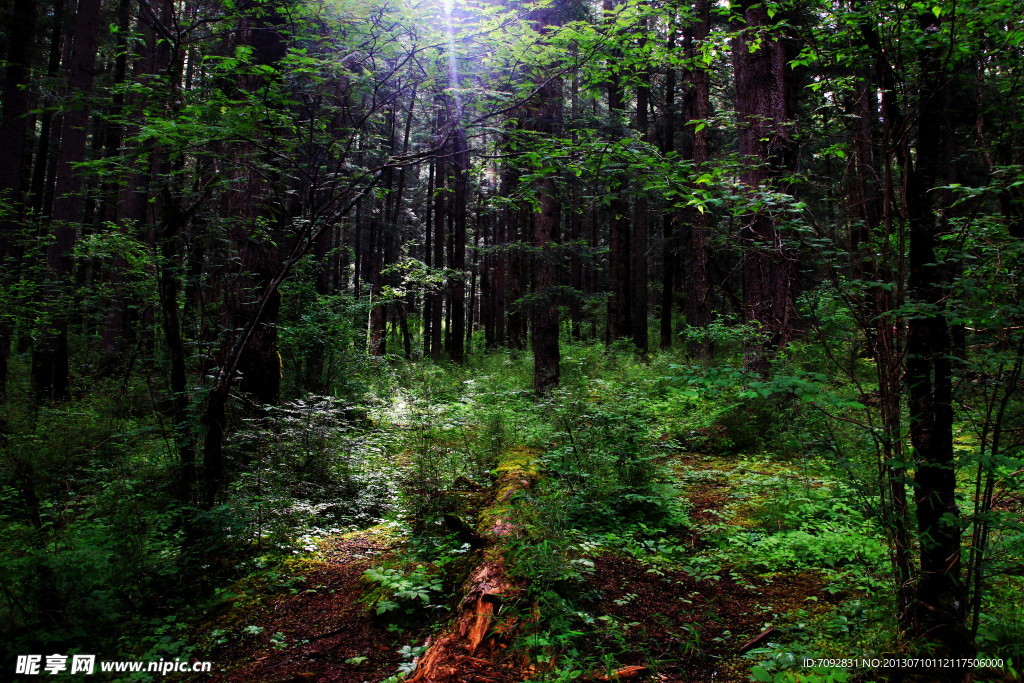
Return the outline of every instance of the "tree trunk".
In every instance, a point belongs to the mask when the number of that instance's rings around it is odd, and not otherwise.
[[[446,209],[446,175],[445,150],[440,150],[435,159],[434,216],[434,231],[433,246],[434,252],[433,267],[436,272],[444,267],[445,222],[448,215]],[[431,294],[431,321],[430,325],[431,343],[431,358],[440,359],[443,351],[442,337],[443,331],[443,303],[442,292],[440,289]]]
[[[649,351],[648,328],[648,279],[649,204],[644,188],[638,187],[634,201],[632,220],[631,260],[632,298],[632,319],[631,323],[634,345],[641,354],[645,354]],[[648,114],[651,76],[648,68],[641,75],[641,83],[637,86],[636,115],[636,126],[642,141],[650,143],[649,119]]]
[[[453,243],[451,267],[455,274],[450,291],[452,328],[450,338],[449,355],[452,361],[459,363],[464,362],[465,352],[466,320],[466,250],[469,183],[469,153],[465,133],[460,123],[456,121],[453,136],[453,202],[450,208],[452,219],[452,237]]]
[[[707,213],[695,210],[690,212],[689,251],[689,274],[690,286],[686,301],[686,315],[688,324],[694,328],[703,329],[710,323],[711,289],[710,273],[711,253],[709,238],[709,217]],[[710,99],[710,74],[708,68],[696,68],[692,75],[692,102],[693,119],[706,122],[711,116]],[[707,40],[710,33],[710,0],[699,0],[696,4],[696,22],[688,53],[696,57],[698,45]],[[694,131],[691,155],[697,171],[705,169],[710,160],[709,125]],[[713,357],[713,344],[704,338],[690,342],[690,351],[695,358],[706,361]]]
[[[0,165],[0,201],[9,202],[13,216],[0,219],[0,284],[9,285],[18,269],[22,251],[16,244],[17,225],[13,217],[27,215],[27,138],[29,130],[30,92],[28,88],[32,61],[32,49],[35,36],[36,8],[35,0],[15,0],[12,12],[12,25],[18,29],[10,33],[2,97],[3,120],[0,124],[0,148],[6,157]],[[11,318],[0,315],[0,402],[7,396],[8,361],[14,328]]]
[[[558,238],[559,206],[554,178],[548,177],[537,182],[539,207],[534,215],[533,244],[536,251],[533,272],[533,299],[531,305],[531,328],[534,363],[534,390],[539,395],[545,395],[558,385],[560,373],[559,323],[554,291],[557,281],[557,269],[554,251]],[[557,103],[552,100],[547,107],[558,107]]]
[[[493,243],[496,248],[493,281],[494,301],[493,306],[494,328],[494,343],[497,348],[506,345],[506,307],[507,285],[506,273],[510,256],[508,250],[508,228],[511,212],[508,207],[503,207],[499,210],[496,220],[496,232]],[[511,182],[508,170],[503,169],[499,177],[500,196],[507,196]]]
[[[735,39],[733,53],[739,150],[744,167],[739,178],[753,202],[759,192],[785,192],[783,177],[794,167],[795,151],[791,130],[794,109],[793,92],[786,45],[780,37],[767,33],[772,22],[763,3],[744,0],[737,5],[744,21],[738,26],[743,32]],[[765,208],[754,208],[745,217],[741,235],[743,246],[743,304],[746,319],[760,325],[762,336],[745,344],[744,363],[748,369],[763,373],[768,370],[771,355],[790,339],[792,332],[793,272],[792,254],[777,226],[775,217]]]
[[[72,97],[76,100],[64,114],[60,148],[56,165],[55,197],[51,214],[54,237],[46,251],[47,280],[45,288],[50,310],[49,320],[45,321],[46,328],[40,332],[33,352],[32,369],[33,394],[36,400],[64,400],[70,397],[68,342],[68,321],[61,298],[70,282],[72,267],[72,252],[76,239],[79,224],[85,216],[84,178],[75,165],[86,160],[90,112],[86,100],[91,95],[97,53],[101,2],[97,0],[79,0],[67,65],[68,81]]]
[[[432,257],[433,221],[433,205],[435,164],[434,160],[430,160],[428,167],[428,179],[426,197],[426,209],[424,243],[424,263],[427,267],[429,272],[433,265]],[[433,294],[429,289],[424,291],[423,299],[422,326],[423,358],[431,358],[431,341]]]
[[[233,283],[227,290],[227,319],[234,334],[247,327],[258,301],[267,298],[260,323],[254,328],[238,362],[238,370],[241,375],[240,388],[260,404],[273,405],[280,401],[281,358],[277,348],[278,335],[277,323],[281,300],[277,290],[266,293],[270,280],[281,265],[281,244],[284,238],[281,229],[287,210],[273,195],[272,186],[276,179],[259,166],[247,168],[248,157],[255,157],[254,162],[272,168],[272,161],[254,154],[255,150],[248,144],[242,144],[236,151],[239,177],[228,197],[227,214],[231,219],[228,232],[237,249],[240,268]],[[284,56],[286,48],[283,36],[278,32],[285,21],[271,6],[267,11],[243,17],[239,33],[240,43],[252,47],[255,63],[272,66]],[[276,76],[272,73],[242,76],[239,85],[244,91],[255,92]],[[262,234],[267,229],[269,236]]]
[[[166,192],[163,197],[162,216],[157,225],[157,242],[161,256],[158,275],[158,294],[163,332],[168,354],[171,401],[170,417],[173,423],[174,442],[178,452],[180,464],[179,483],[179,498],[184,504],[192,501],[197,479],[195,449],[192,434],[187,377],[187,355],[179,314],[179,289],[178,270],[181,262],[180,243],[184,229],[190,218],[190,213],[179,206]]]
[[[126,364],[126,350],[132,345],[134,329],[132,325],[131,305],[126,289],[126,277],[127,263],[121,254],[114,254],[106,279],[112,290],[112,295],[105,318],[101,339],[101,357],[99,375],[111,375]],[[131,26],[131,0],[119,0],[117,7],[117,43],[113,79],[116,88],[122,89],[128,76],[129,34]],[[122,232],[130,236],[136,227],[132,219],[136,216],[127,216],[127,220],[121,220],[121,204],[119,200],[124,193],[117,182],[107,182],[102,189],[102,200],[99,220],[106,222],[117,222]],[[109,121],[104,124],[104,157],[115,158],[120,154],[122,142],[127,133],[126,127],[118,121]],[[123,118],[125,112],[126,100],[123,92],[118,92],[112,99],[110,116],[115,119]],[[137,175],[133,173],[127,178],[128,184],[136,179]]]
[[[500,628],[493,628],[494,620],[500,606],[514,596],[515,587],[507,573],[504,560],[499,551],[501,542],[519,532],[517,526],[509,520],[511,497],[530,488],[536,482],[535,453],[524,449],[516,449],[497,467],[498,479],[494,487],[496,494],[491,506],[481,514],[479,534],[490,548],[465,583],[462,606],[454,624],[434,638],[408,683],[455,683],[466,680],[474,672],[484,675],[480,680],[497,680],[492,661],[476,656],[485,653],[492,653],[504,644],[505,634],[514,621]],[[517,672],[510,680],[525,680],[526,672]]]
[[[673,344],[674,283],[676,263],[678,255],[675,247],[673,231],[673,212],[665,207],[662,218],[662,257],[661,288],[659,311],[659,347],[668,350]],[[673,153],[675,146],[676,124],[676,70],[670,66],[666,72],[664,110],[660,128],[660,150],[663,156]],[[673,24],[669,29],[669,35],[666,47],[670,52],[675,49],[675,38],[676,28]],[[691,41],[687,35],[686,42]]]
[[[524,253],[523,244],[531,239],[531,233],[525,228],[528,224],[526,211],[520,209],[512,209],[508,229],[509,250],[507,278],[508,286],[506,300],[508,310],[506,331],[509,346],[514,349],[525,349],[527,328],[523,305],[523,300],[526,287],[527,257]]]
[[[556,290],[558,275],[555,250],[559,237],[560,208],[554,176],[550,172],[535,182],[537,197],[537,208],[533,214],[532,237],[533,254],[532,265],[532,294],[530,306],[531,337],[534,361],[534,389],[537,395],[544,396],[558,385],[560,373],[559,323]],[[548,73],[539,73],[538,77],[545,80],[535,95],[537,101],[524,116],[526,127],[544,137],[553,137],[561,133],[562,114],[562,79],[549,77]],[[552,26],[560,25],[563,20],[563,9],[557,0],[549,7],[536,10],[532,13],[533,30],[539,35],[542,42]]]
[[[631,304],[632,300],[630,222],[626,192],[627,182],[624,172],[610,173],[607,190],[611,197],[610,205],[609,262],[609,289],[607,342],[612,342],[621,338],[633,339],[633,314]],[[622,120],[624,108],[622,86],[616,71],[610,71],[607,88],[610,136],[614,139],[622,136]],[[614,22],[612,14],[617,0],[604,0],[603,9],[607,16],[606,21],[610,24]],[[613,59],[622,55],[614,54]]]
[[[951,85],[942,63],[945,49],[937,44],[926,47],[922,62],[923,77],[917,103],[918,130],[915,163],[905,160],[909,170],[906,185],[906,201],[909,226],[908,281],[908,303],[922,308],[908,319],[906,378],[910,436],[916,465],[915,496],[920,557],[920,571],[913,612],[913,633],[920,641],[937,644],[936,656],[958,658],[974,657],[974,644],[965,625],[967,598],[961,574],[961,522],[956,497],[956,471],[954,462],[951,345],[949,325],[945,312],[947,271],[937,256],[939,221],[935,210],[933,189],[946,179],[941,177],[940,161],[946,138],[955,132],[947,128],[942,109],[950,102],[943,91]],[[971,668],[932,668],[928,673],[928,681],[970,681]],[[940,19],[925,11],[920,19],[925,35],[939,34]]]

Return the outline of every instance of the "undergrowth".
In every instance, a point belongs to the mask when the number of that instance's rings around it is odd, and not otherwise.
[[[541,479],[509,503],[518,533],[504,545],[509,571],[524,592],[501,616],[521,624],[514,648],[532,659],[542,680],[570,680],[609,674],[629,663],[672,672],[712,665],[758,681],[840,681],[854,679],[839,669],[808,670],[803,659],[883,655],[905,647],[895,623],[888,546],[877,505],[877,466],[869,434],[854,421],[831,418],[861,410],[856,390],[794,355],[772,380],[754,380],[736,365],[701,366],[671,352],[644,357],[598,345],[563,346],[562,385],[542,400],[532,395],[530,358],[517,350],[470,356],[465,365],[373,358],[350,380],[345,398],[306,394],[274,408],[238,410],[228,448],[233,486],[206,520],[218,562],[203,567],[210,600],[197,606],[177,581],[184,561],[180,506],[175,503],[175,453],[151,415],[105,393],[35,414],[8,403],[0,507],[5,602],[0,603],[8,644],[20,652],[61,647],[88,638],[103,654],[166,657],[195,655],[222,646],[229,633],[186,636],[199,613],[289,590],[296,585],[287,558],[316,556],[319,540],[384,523],[402,539],[397,552],[364,573],[366,613],[401,637],[416,638],[457,611],[460,585],[478,557],[474,535],[503,455],[518,447],[537,452]],[[815,588],[773,611],[755,603],[744,606],[749,622],[776,629],[771,639],[738,656],[739,640],[757,635],[720,628],[710,635],[697,624],[655,616],[653,626],[630,617],[640,598],[625,585],[610,615],[597,573],[605,557],[627,558],[666,586],[724,586],[753,595],[801,575]],[[1023,537],[1009,492],[991,546],[995,563],[978,622],[979,654],[1020,661],[1024,630],[1015,565],[1024,555]],[[670,655],[637,636],[651,627],[676,633]],[[399,678],[409,672],[422,643],[409,641],[398,654]],[[130,641],[123,635],[133,629],[150,635]]]

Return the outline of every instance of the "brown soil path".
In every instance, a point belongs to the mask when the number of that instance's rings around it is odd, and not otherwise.
[[[214,677],[215,681],[244,683],[301,680],[350,683],[381,680],[395,673],[400,661],[397,649],[408,642],[408,635],[393,633],[374,620],[360,599],[368,589],[362,577],[364,571],[380,562],[391,550],[395,541],[376,527],[369,530],[332,538],[324,542],[321,553],[322,559],[297,565],[292,592],[261,601],[235,605],[207,626],[208,633],[224,633],[218,638],[231,640],[209,656],[222,672]]]

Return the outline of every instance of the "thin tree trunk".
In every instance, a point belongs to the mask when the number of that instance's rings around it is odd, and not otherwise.
[[[508,237],[510,242],[509,265],[507,276],[508,286],[506,300],[510,309],[507,316],[507,334],[509,346],[514,349],[525,349],[527,326],[522,302],[526,286],[524,280],[526,276],[528,260],[522,245],[533,237],[526,229],[528,215],[521,209],[511,211]]]
[[[428,169],[428,181],[426,197],[425,237],[424,250],[424,262],[428,269],[433,268],[432,251],[434,207],[433,199],[434,191],[435,161],[431,159]],[[432,312],[434,304],[434,294],[428,290],[424,292],[423,301],[422,329],[423,339],[423,358],[429,358],[432,354],[431,348],[432,332]]]
[[[436,271],[444,267],[445,222],[447,218],[446,203],[446,165],[444,156],[445,152],[441,150],[435,160],[434,217],[434,235],[433,246],[434,252],[433,267]],[[431,358],[440,359],[444,348],[442,343],[443,327],[443,306],[442,293],[440,289],[431,295]]]
[[[494,343],[497,348],[506,345],[506,304],[507,286],[506,275],[509,258],[508,245],[508,227],[511,210],[507,207],[501,207],[496,218],[497,224],[494,245],[497,249],[495,256],[495,263],[493,280],[494,302]],[[508,196],[510,181],[507,170],[503,169],[500,174],[499,186],[501,196]]]
[[[692,328],[704,329],[711,321],[711,255],[709,225],[709,217],[707,213],[695,210],[690,213],[689,247],[691,268],[689,273],[690,285],[686,303],[687,322]],[[710,74],[708,68],[697,68],[693,73],[692,103],[693,119],[707,122],[711,115],[710,98]],[[697,46],[707,40],[710,33],[710,0],[699,0],[696,4],[696,22],[689,52],[696,56]],[[697,171],[704,170],[710,161],[710,127],[706,125],[693,133],[692,157]],[[690,343],[690,350],[694,357],[700,360],[710,360],[713,355],[713,345],[711,341],[701,338]]]
[[[180,461],[179,486],[179,499],[186,504],[193,500],[194,488],[197,482],[196,455],[192,435],[187,378],[187,354],[179,314],[179,283],[177,271],[181,260],[180,244],[185,227],[195,209],[188,211],[179,206],[169,193],[165,193],[162,199],[162,217],[158,223],[156,236],[161,255],[158,277],[158,294],[164,338],[167,348],[170,367],[171,415],[175,443]]]
[[[611,196],[610,208],[609,261],[609,289],[607,341],[611,342],[623,338],[633,339],[633,328],[631,266],[631,247],[630,220],[626,195],[627,180],[623,172],[615,172],[609,175],[608,190]],[[610,134],[614,138],[621,137],[624,107],[622,87],[617,71],[611,71],[608,80],[607,90]],[[612,14],[617,0],[604,0],[603,9],[607,15],[606,22],[614,22]],[[612,59],[622,56],[615,54]]]
[[[452,255],[451,268],[456,273],[451,288],[451,318],[452,324],[450,337],[449,356],[453,362],[463,363],[465,356],[466,315],[466,246],[467,232],[466,228],[469,196],[469,154],[465,132],[457,121],[453,135],[453,202],[450,210],[452,217]]]
[[[649,202],[643,188],[638,188],[634,202],[632,221],[631,260],[632,300],[632,323],[633,342],[640,354],[646,354],[649,350],[648,327],[648,280]],[[649,119],[648,113],[650,92],[650,71],[646,68],[637,87],[636,114],[636,126],[641,138],[644,142],[650,142]]]
[[[661,288],[659,311],[659,347],[668,350],[673,344],[674,283],[676,264],[678,256],[674,243],[673,226],[673,212],[665,207],[662,218],[662,259]],[[666,71],[665,82],[665,112],[661,122],[660,143],[660,150],[663,156],[673,153],[675,146],[676,122],[675,100],[676,88],[676,70],[670,66]],[[670,51],[675,50],[675,37],[676,29],[674,25],[670,27],[666,48]],[[684,39],[687,44],[691,39],[688,35]]]
[[[44,197],[47,193],[47,179],[55,158],[52,147],[52,138],[59,138],[60,118],[56,117],[51,108],[47,107],[40,117],[39,132],[30,187],[31,209],[40,216],[49,215],[49,205],[44,202]],[[61,49],[63,30],[65,0],[56,0],[51,18],[52,26],[47,71],[47,75],[52,78],[58,73],[60,67]],[[44,98],[43,104],[50,104]]]
[[[572,248],[570,252],[570,283],[572,290],[572,297],[569,303],[570,325],[570,338],[575,341],[582,340],[583,303],[584,287],[582,257],[581,259],[583,229],[582,184],[574,175],[570,175],[569,180],[571,199],[571,212],[569,216],[569,225]],[[579,74],[574,72],[571,81],[571,119],[574,123],[580,117],[579,102],[580,81]],[[573,144],[579,143],[579,134],[573,125]]]

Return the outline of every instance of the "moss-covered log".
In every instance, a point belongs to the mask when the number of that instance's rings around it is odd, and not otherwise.
[[[515,625],[512,621],[495,626],[496,617],[504,604],[515,596],[516,586],[508,577],[502,552],[503,540],[513,536],[519,531],[512,514],[514,496],[531,487],[537,478],[536,451],[517,447],[509,452],[498,467],[493,502],[481,515],[478,532],[486,544],[480,561],[464,585],[464,596],[459,613],[452,625],[435,638],[422,658],[409,683],[444,683],[450,681],[499,681],[507,677],[492,655],[505,646]]]

